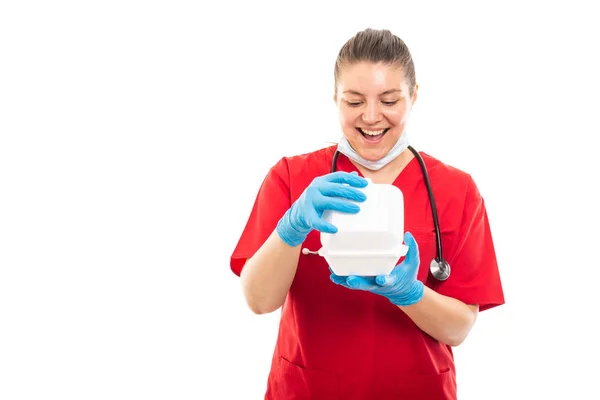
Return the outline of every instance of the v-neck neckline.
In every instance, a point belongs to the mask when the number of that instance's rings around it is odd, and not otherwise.
[[[357,172],[361,177],[366,178],[356,165],[352,163],[350,159],[346,156],[344,154],[340,153],[337,160],[337,166],[336,170],[341,171],[353,172]],[[410,171],[416,167],[419,167],[419,163],[416,156],[413,155],[412,157],[393,180],[392,185],[398,186],[401,180],[410,173]],[[334,147],[334,155],[337,150],[337,147]],[[423,156],[421,152],[418,153]],[[410,151],[409,149],[404,151]]]

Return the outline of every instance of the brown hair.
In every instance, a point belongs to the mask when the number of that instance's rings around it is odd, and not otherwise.
[[[334,74],[335,90],[337,93],[337,84],[341,70],[344,66],[362,62],[383,63],[391,65],[398,65],[403,71],[408,82],[410,95],[413,96],[416,83],[415,68],[411,54],[407,46],[403,40],[393,34],[388,30],[377,30],[369,28],[359,32],[345,43],[338,55],[335,65]]]

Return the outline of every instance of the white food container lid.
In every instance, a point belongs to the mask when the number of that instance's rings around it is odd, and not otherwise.
[[[360,189],[366,194],[367,198],[364,202],[357,202],[361,209],[357,214],[351,214],[328,210],[323,213],[323,219],[337,227],[339,232],[331,234],[321,232],[320,236],[322,247],[318,253],[325,258],[331,268],[336,275],[345,276],[351,275],[372,276],[383,274],[389,274],[397,264],[400,257],[406,255],[408,247],[403,244],[404,232],[404,200],[402,192],[398,187],[388,184],[376,184],[367,178],[368,184],[365,188]]]

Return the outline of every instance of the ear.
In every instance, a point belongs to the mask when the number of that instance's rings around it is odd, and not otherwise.
[[[418,84],[415,84],[415,87],[414,92],[412,98],[412,104],[414,105],[417,100],[418,96]]]

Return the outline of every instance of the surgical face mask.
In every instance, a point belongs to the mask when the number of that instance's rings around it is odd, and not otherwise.
[[[370,170],[379,170],[399,156],[409,145],[406,131],[405,130],[392,149],[382,158],[380,160],[374,161],[367,160],[360,156],[351,146],[345,136],[342,136],[337,148],[338,151],[357,163]]]

